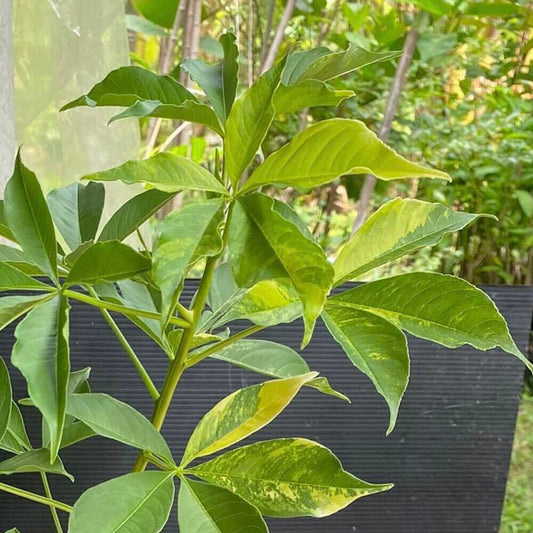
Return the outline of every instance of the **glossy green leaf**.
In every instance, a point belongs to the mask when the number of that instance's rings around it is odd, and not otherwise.
[[[235,207],[230,228],[230,248],[236,283],[242,287],[249,287],[262,280],[286,277],[291,280],[302,301],[305,330],[303,345],[305,346],[310,340],[316,320],[321,311],[333,280],[333,270],[319,245],[314,242],[295,224],[281,213],[272,199],[262,194],[255,194],[241,198]]]
[[[430,340],[451,348],[455,348],[467,344],[484,351],[499,347],[521,359],[533,372],[533,366],[519,350],[510,335],[506,322],[492,301],[485,293],[469,283],[456,277],[434,273],[410,273],[380,280],[362,285],[328,299],[327,310],[329,314],[331,307],[341,307],[348,310],[355,309],[369,312],[379,316],[415,336]]]
[[[51,298],[49,295],[44,296],[40,295],[36,296],[7,296],[0,298],[0,331],[12,322],[30,310],[38,304],[42,303]]]
[[[225,122],[233,104],[235,98],[238,79],[238,49],[236,45],[236,38],[234,34],[230,33],[225,33],[220,38],[220,44],[223,50],[224,56],[222,61],[214,65],[209,65],[197,59],[188,58],[183,62],[181,66],[202,89],[205,93],[221,121]]]
[[[226,194],[224,187],[210,172],[190,160],[175,154],[164,152],[145,160],[129,161],[118,167],[108,170],[88,175],[82,179],[97,181],[122,181],[127,184],[146,183],[161,191],[172,193],[184,190],[196,190],[213,192],[221,194]]]
[[[4,201],[0,199],[0,236],[7,238],[9,240],[16,242],[16,240],[8,226],[6,218],[5,219]]]
[[[303,82],[289,86],[280,84],[274,95],[274,105],[276,113],[283,114],[290,114],[305,108],[320,106],[338,106],[342,101],[355,95],[354,91],[348,90],[337,90],[318,80],[304,80]]]
[[[176,12],[181,0],[132,0],[131,4],[135,9],[147,19],[159,25],[168,28],[172,28]]]
[[[173,472],[147,471],[129,474],[113,479],[92,487],[82,494],[75,504],[69,518],[69,533],[157,533],[162,530],[168,519],[174,498]]]
[[[50,461],[54,462],[59,449],[65,418],[67,389],[70,369],[69,338],[69,306],[66,298],[60,296],[43,303],[32,309],[15,330],[16,341],[12,353],[11,360],[13,365],[20,370],[27,382],[29,396],[35,405],[41,412],[50,432]]]
[[[352,45],[348,49],[344,51],[333,53],[323,53],[323,49],[317,49],[322,52],[316,52],[316,58],[310,55],[302,56],[295,54],[294,63],[291,67],[290,74],[284,75],[284,83],[291,85],[301,81],[310,79],[324,81],[348,74],[363,67],[374,63],[391,59],[398,56],[399,52],[394,51],[390,52],[370,52],[362,48]],[[303,62],[299,66],[298,62]]]
[[[0,262],[0,290],[13,290],[17,289],[30,290],[39,290],[48,289],[47,285],[39,281],[32,278],[13,266],[11,266],[7,263]]]
[[[154,277],[162,293],[163,307],[162,311],[165,316],[169,313],[172,302],[189,266],[203,256],[214,255],[220,251],[222,243],[218,228],[223,219],[223,212],[224,202],[219,199],[214,199],[190,204],[177,211],[172,212],[159,224],[153,260],[153,269]]]
[[[6,186],[4,205],[5,215],[11,231],[31,262],[35,262],[50,279],[57,280],[57,249],[55,231],[50,213],[40,185],[34,173],[23,165],[19,151],[16,158],[14,172]]]
[[[284,60],[257,79],[254,84],[245,91],[235,102],[228,117],[226,125],[226,162],[227,170],[233,185],[236,189],[241,176],[253,159],[268,131],[275,115],[275,110],[273,104],[273,96],[280,82],[280,78],[284,65]]]
[[[361,310],[334,306],[327,306],[322,316],[327,327],[335,340],[341,345],[351,362],[372,380],[377,390],[385,399],[390,411],[390,420],[387,434],[391,432],[395,425],[401,400],[408,383],[410,370],[408,347],[405,335],[395,326],[386,320],[376,315]]]
[[[152,453],[172,462],[172,456],[164,439],[143,415],[130,406],[107,395],[91,393],[92,394],[71,394],[68,398],[67,410],[68,414],[86,424],[97,434]]]
[[[13,400],[11,407],[8,425],[6,430],[3,436],[0,440],[0,449],[7,451],[14,454],[19,454],[29,450],[31,446],[25,427],[23,419],[17,404]]]
[[[12,396],[12,391],[9,373],[6,365],[2,357],[0,357],[0,442],[1,442],[8,427],[11,414]]]
[[[234,450],[196,467],[191,470],[194,475],[232,491],[257,507],[262,514],[277,517],[294,517],[303,516],[324,517],[335,513],[361,497],[391,489],[391,484],[376,485],[367,483],[344,471],[340,462],[328,449],[319,444],[306,439],[296,438],[288,438],[261,442]]]
[[[417,200],[397,198],[385,204],[367,220],[343,247],[334,265],[335,271],[335,283],[339,284],[348,279],[354,279],[381,265],[385,264],[421,247],[436,245],[445,234],[460,230],[481,216],[487,216],[455,211],[437,203],[428,203]]]
[[[41,472],[46,473],[62,475],[68,477],[72,482],[75,479],[66,471],[60,458],[58,456],[51,464],[50,459],[50,451],[44,447],[39,449],[30,450],[0,462],[0,475],[9,475],[21,473]]]
[[[310,372],[294,377],[269,381],[238,390],[222,400],[206,414],[198,424],[190,437],[180,465],[185,466],[196,458],[212,454],[240,441],[267,425],[287,407],[303,385],[316,377],[319,373]]]
[[[129,200],[118,209],[111,217],[102,230],[98,238],[99,241],[106,241],[115,240],[122,241],[137,229],[153,215],[175,195],[155,189],[151,189],[143,192]]]
[[[287,346],[270,341],[255,339],[243,339],[214,353],[209,357],[231,363],[241,368],[255,372],[275,378],[288,378],[302,375],[308,373],[310,369],[305,360],[296,352]],[[333,396],[350,402],[349,398],[332,388],[326,377],[317,377],[305,383],[306,386],[314,388],[325,394]]]
[[[98,183],[90,183],[86,185],[75,183],[65,187],[51,191],[46,198],[55,224],[70,249],[74,250],[83,243],[94,238],[98,229],[105,201],[105,189],[103,185]]]
[[[181,481],[178,502],[178,517],[180,533],[268,533],[268,528],[260,513],[255,507],[231,492],[223,488],[184,478]]]
[[[92,283],[103,280],[114,281],[125,279],[149,270],[151,267],[151,263],[150,259],[134,250],[128,246],[117,241],[96,242],[81,253],[74,263],[65,281],[66,284],[88,283]]]
[[[373,173],[378,179],[387,180],[422,177],[450,179],[446,173],[421,166],[405,159],[388,147],[370,130],[360,121],[336,118],[323,121],[308,127],[280,149],[267,158],[265,162],[254,171],[243,187],[243,193],[264,185],[271,184],[283,187],[289,186],[304,190],[327,183],[343,175],[350,174]]]

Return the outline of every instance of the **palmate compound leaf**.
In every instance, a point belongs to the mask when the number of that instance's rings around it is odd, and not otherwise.
[[[310,340],[316,320],[322,310],[333,279],[333,270],[320,246],[311,239],[308,234],[296,221],[293,213],[280,203],[262,194],[257,193],[239,199],[235,206],[230,226],[229,249],[236,282],[240,287],[250,287],[265,279],[289,278],[302,301],[305,330],[302,346],[307,345]]]
[[[259,511],[252,505],[230,491],[220,487],[182,477],[178,500],[178,517],[180,533],[268,533],[268,528]]]
[[[269,381],[241,389],[223,399],[204,416],[195,429],[189,439],[180,466],[186,466],[196,458],[212,454],[240,441],[268,424],[286,408],[299,391],[303,385],[316,377],[319,373],[309,372],[302,375],[294,377]]]
[[[362,285],[333,297],[329,299],[326,305],[326,312],[339,307],[348,311],[355,310],[374,314],[415,336],[438,343],[450,348],[454,348],[467,344],[484,351],[499,347],[520,359],[533,372],[533,366],[520,351],[511,337],[506,322],[492,301],[485,293],[469,283],[453,276],[434,273],[410,273],[379,280]]]
[[[50,435],[50,462],[54,463],[60,446],[65,419],[67,390],[70,368],[69,337],[69,306],[66,297],[57,296],[33,308],[15,329],[16,340],[11,357],[12,364],[22,373],[26,381],[30,398],[43,415],[43,423],[47,424]]]
[[[396,198],[384,205],[370,217],[348,241],[343,247],[334,265],[335,271],[335,284],[337,285],[349,279],[355,279],[375,268],[398,258],[420,247],[434,245],[446,234],[460,230],[480,217],[487,216],[455,211],[437,203],[430,203],[417,200]]]
[[[60,458],[58,456],[51,464],[50,459],[50,451],[46,448],[37,449],[26,451],[15,456],[0,462],[0,475],[9,475],[23,473],[39,472],[62,475],[68,477],[72,482],[75,479],[66,471]]]
[[[446,173],[413,163],[404,158],[387,146],[370,130],[360,121],[337,118],[323,121],[308,127],[281,148],[269,156],[252,174],[242,187],[241,192],[248,192],[264,185],[275,185],[281,187],[294,187],[301,190],[306,190],[329,182],[343,175],[350,174],[372,173],[378,178],[386,181],[405,178],[427,177],[431,178],[450,179]]]
[[[295,377],[310,372],[310,368],[303,357],[287,346],[269,341],[257,339],[243,339],[214,353],[209,357],[231,363],[241,368],[255,372],[274,378],[286,378]],[[320,376],[306,382],[305,386],[314,388],[323,393],[350,402],[349,398],[332,388],[327,378]]]
[[[324,517],[335,513],[361,497],[391,489],[391,484],[378,485],[367,483],[346,472],[339,461],[330,450],[315,442],[299,438],[287,438],[261,442],[230,451],[212,460],[192,468],[189,472],[204,480],[230,490],[255,506],[264,515],[278,517],[296,517],[303,516]]]
[[[69,518],[69,533],[157,533],[162,530],[168,519],[174,499],[174,472],[152,471],[146,471],[129,474],[104,482],[91,488],[82,494],[75,504]]]
[[[88,426],[97,434],[137,448],[141,450],[150,452],[172,464],[173,460],[171,453],[164,439],[143,415],[130,406],[105,394],[99,393],[70,394],[68,398],[67,413]]]

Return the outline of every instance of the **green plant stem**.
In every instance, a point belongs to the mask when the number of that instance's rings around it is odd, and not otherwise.
[[[192,367],[211,355],[224,348],[263,329],[263,326],[256,325],[245,329],[238,333],[224,340],[212,345],[206,349],[198,353],[191,354],[187,359],[185,363],[186,368]]]
[[[123,348],[141,378],[153,400],[157,401],[160,395],[158,390],[145,368],[133,349],[116,323],[107,310],[103,308],[99,308],[99,310]],[[89,293],[95,298],[100,301],[94,289],[88,288]]]
[[[72,511],[72,507],[66,504],[31,492],[9,485],[0,482],[0,490],[32,501],[58,509],[67,513],[69,513]]]
[[[144,452],[143,454],[147,461],[151,463],[159,468],[164,471],[168,471],[172,472],[176,471],[176,465],[172,465],[165,462],[161,460],[151,453],[149,452]]]
[[[70,298],[78,300],[98,308],[120,313],[129,316],[142,317],[157,320],[161,319],[160,313],[134,309],[117,304],[100,300],[84,294],[66,288],[62,293]],[[175,317],[171,317],[169,322],[185,329],[192,327],[189,321]]]
[[[233,209],[233,202],[228,207],[222,239],[222,246],[218,255],[207,258],[206,264],[202,278],[195,298],[194,305],[192,310],[193,316],[191,327],[184,331],[175,359],[170,363],[161,392],[161,395],[155,406],[152,418],[152,425],[159,431],[160,431],[167,414],[177,386],[186,367],[185,362],[189,353],[196,328],[199,320],[204,309],[211,284],[214,271],[218,260],[223,253],[227,243],[228,237],[228,229]],[[147,465],[146,457],[139,453],[133,469],[134,472],[143,471]]]
[[[58,533],[64,533],[58,516],[57,509],[54,507],[50,506],[50,512],[55,526]],[[52,496],[50,488],[47,477],[45,472],[41,472],[41,477],[43,485],[47,498],[52,499]]]
[[[176,303],[175,307],[178,311],[181,316],[186,320],[190,322],[192,322],[193,316],[193,312],[178,301],[176,301]]]

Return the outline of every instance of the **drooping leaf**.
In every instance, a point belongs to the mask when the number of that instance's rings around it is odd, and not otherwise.
[[[103,185],[98,183],[90,183],[86,185],[75,183],[66,187],[53,190],[47,195],[47,200],[54,222],[70,249],[74,250],[83,243],[94,238],[98,229],[105,201],[105,189]]]
[[[8,427],[11,414],[12,396],[12,391],[9,373],[6,365],[2,357],[0,357],[0,442],[1,442]]]
[[[395,326],[386,320],[374,314],[359,310],[333,306],[328,306],[322,316],[327,327],[335,340],[341,345],[351,362],[372,380],[377,390],[385,399],[390,411],[390,420],[387,433],[391,432],[395,425],[401,400],[408,383],[410,371],[407,341],[404,334]]]
[[[82,179],[97,181],[122,181],[127,184],[146,183],[161,191],[172,193],[184,190],[198,190],[226,194],[224,187],[211,173],[199,165],[184,157],[171,153],[163,152],[149,159],[133,161],[129,161],[118,167],[108,170],[88,175]]]
[[[184,478],[181,481],[178,499],[178,517],[180,533],[234,533],[238,531],[249,533],[268,533],[268,528],[259,512],[255,507],[231,492],[223,488]]]
[[[89,247],[81,253],[74,263],[65,281],[66,284],[87,283],[93,283],[99,281],[115,281],[128,278],[147,271],[151,268],[151,261],[146,256],[142,255],[126,245],[117,241],[107,241],[96,243]]]
[[[181,65],[184,70],[188,72],[191,78],[202,88],[222,122],[224,124],[233,104],[235,98],[238,79],[238,49],[236,45],[236,38],[234,34],[230,33],[225,33],[219,39],[224,55],[222,61],[214,65],[209,65],[197,59],[188,58]]]
[[[342,509],[357,499],[368,495],[385,491],[393,488],[391,484],[376,485],[367,483],[344,471],[340,462],[328,449],[317,443],[306,439],[296,438],[288,438],[261,442],[233,450],[208,462],[195,467],[191,471],[196,476],[234,492],[258,508],[261,513],[268,516],[285,517],[311,516],[316,517],[328,516]]]
[[[288,86],[283,84],[280,84],[274,95],[274,105],[276,113],[283,114],[290,114],[305,108],[321,106],[337,106],[345,99],[354,96],[354,92],[350,90],[337,90],[318,80],[305,80],[300,83]]]
[[[7,263],[0,262],[0,290],[13,290],[17,289],[26,290],[44,290],[49,289],[47,285],[39,281],[32,278],[13,266],[11,266]]]
[[[242,192],[247,192],[264,185],[271,184],[283,187],[289,186],[304,190],[324,184],[346,174],[372,173],[378,178],[386,181],[396,179],[422,177],[437,178],[449,180],[449,176],[443,172],[418,165],[405,159],[388,147],[370,130],[360,121],[337,118],[323,121],[308,127],[280,149],[268,157],[265,162],[254,171],[242,188]]]
[[[26,380],[30,397],[43,416],[43,422],[47,424],[50,434],[50,463],[56,459],[64,426],[67,390],[70,369],[69,350],[69,307],[67,299],[61,295],[56,297],[33,308],[15,330],[16,341],[12,353],[11,360],[13,365],[20,370]]]
[[[36,296],[7,296],[0,298],[0,330],[2,330],[12,322],[27,312],[38,304],[42,303],[51,298],[51,295],[42,296],[41,294]]]
[[[287,346],[269,341],[254,339],[243,339],[214,353],[209,357],[231,363],[241,368],[255,372],[275,378],[288,378],[302,375],[308,373],[310,369],[305,360],[296,352]],[[350,402],[349,398],[332,388],[326,377],[317,377],[305,383],[306,386],[314,388],[321,392]]]
[[[284,217],[272,199],[262,194],[256,194],[240,198],[235,207],[230,227],[230,235],[229,242],[236,283],[242,287],[249,287],[264,279],[289,278],[297,291],[302,302],[305,331],[303,343],[304,347],[310,340],[316,320],[321,311],[333,279],[333,269],[327,260],[320,246],[311,240],[290,220]]]
[[[173,472],[149,471],[128,474],[105,482],[91,488],[82,494],[75,504],[69,518],[69,533],[116,533],[143,532],[157,533],[162,530],[168,519],[174,498]]]
[[[241,389],[233,393],[222,400],[205,415],[196,427],[189,439],[180,465],[185,466],[196,458],[212,454],[240,441],[268,424],[282,412],[289,404],[303,385],[316,377],[319,373],[313,372],[308,373],[294,377],[269,381]]]
[[[450,348],[454,348],[467,344],[484,351],[499,347],[520,359],[533,371],[533,366],[520,351],[511,337],[506,323],[493,302],[485,293],[464,280],[452,276],[435,273],[410,273],[379,280],[356,287],[329,299],[327,305],[327,313],[333,307],[366,311],[379,316],[415,336],[436,342]]]
[[[68,477],[72,482],[75,479],[66,471],[60,458],[58,456],[51,464],[50,459],[50,451],[44,447],[39,449],[30,450],[0,462],[0,475],[10,475],[20,473],[41,472],[62,475]]]
[[[397,57],[401,53],[396,51],[386,52],[370,52],[357,46],[351,45],[348,49],[340,52],[325,54],[321,54],[302,71],[299,75],[295,76],[296,71],[293,72],[289,79],[290,84],[310,79],[325,81],[330,80],[348,74],[365,66]]]
[[[118,209],[111,217],[102,230],[98,238],[99,241],[106,241],[115,240],[122,241],[137,229],[153,215],[175,195],[155,189],[151,189],[143,192],[129,200]]]
[[[218,228],[222,220],[224,203],[222,199],[214,199],[190,204],[177,211],[170,213],[159,225],[153,260],[153,271],[155,279],[162,292],[162,311],[164,316],[168,315],[174,297],[189,266],[202,256],[213,255],[219,252],[222,244]]]
[[[172,462],[172,456],[167,444],[160,434],[143,415],[128,405],[105,394],[97,393],[89,394],[72,394],[68,396],[67,413],[87,425],[97,434],[152,453]]]
[[[346,280],[356,278],[377,267],[400,257],[420,247],[435,245],[447,233],[458,231],[481,216],[487,216],[455,211],[440,204],[423,202],[418,200],[397,198],[384,205],[367,220],[343,247],[334,265],[335,271],[335,283],[339,284]]]
[[[236,100],[227,119],[226,128],[226,164],[229,176],[234,187],[237,188],[240,177],[252,161],[266,135],[275,115],[275,110],[273,104],[273,96],[280,82],[280,78],[284,67],[284,61],[280,61],[275,67],[264,74]]]
[[[4,237],[11,241],[16,242],[16,240],[8,226],[7,221],[5,217],[4,205],[4,201],[0,199],[0,236]]]
[[[30,449],[31,445],[26,431],[23,419],[17,404],[13,401],[11,404],[10,416],[7,428],[3,436],[0,440],[0,449],[7,451],[14,454],[19,454]]]
[[[50,213],[40,185],[34,173],[23,165],[19,151],[16,158],[14,172],[6,186],[4,204],[5,215],[10,229],[18,242],[31,262],[35,262],[49,278],[57,281],[57,249],[55,231]]]

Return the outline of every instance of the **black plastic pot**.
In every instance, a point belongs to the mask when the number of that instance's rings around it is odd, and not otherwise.
[[[321,519],[269,520],[272,533],[286,533],[298,531],[329,533],[486,533],[498,531],[524,368],[518,360],[497,350],[485,354],[470,348],[450,350],[428,342],[410,339],[412,363],[411,382],[401,408],[397,427],[389,437],[385,437],[388,418],[387,408],[367,378],[354,368],[320,323],[311,344],[303,353],[312,368],[325,374],[334,386],[352,398],[352,405],[306,389],[279,418],[249,441],[289,436],[304,436],[318,441],[331,448],[341,459],[346,469],[371,482],[394,482],[397,486],[390,492],[362,499],[335,516]],[[149,415],[152,403],[118,343],[96,310],[82,304],[74,304],[71,325],[73,370],[92,366],[92,390],[106,392],[133,405]],[[236,389],[260,380],[257,376],[217,361],[206,361],[190,371],[179,387],[175,402],[165,424],[164,433],[176,455],[180,453],[188,436],[202,415],[220,399]],[[63,451],[62,456],[68,470],[76,476],[76,485],[63,478],[53,478],[54,497],[72,503],[81,491],[112,476],[129,472],[136,452],[111,441],[94,438]],[[525,351],[530,330],[533,305],[533,287],[484,287],[502,311],[520,348]],[[0,532],[16,526],[24,533],[41,533],[53,530],[48,508],[0,493]],[[166,358],[145,335],[125,319],[118,318],[129,339],[158,383],[162,382]],[[297,349],[302,335],[300,323],[276,327],[263,334],[262,338],[284,342]],[[42,490],[38,476],[27,474],[8,479],[10,483],[38,492]],[[22,409],[34,442],[38,442],[40,430],[37,417],[30,407]],[[0,353],[7,357],[13,343],[12,328],[0,334]],[[25,384],[17,371],[10,368],[16,397],[25,397]],[[173,516],[164,531],[176,531],[176,514],[173,510]],[[194,291],[195,283],[190,281],[185,290],[190,297]]]

